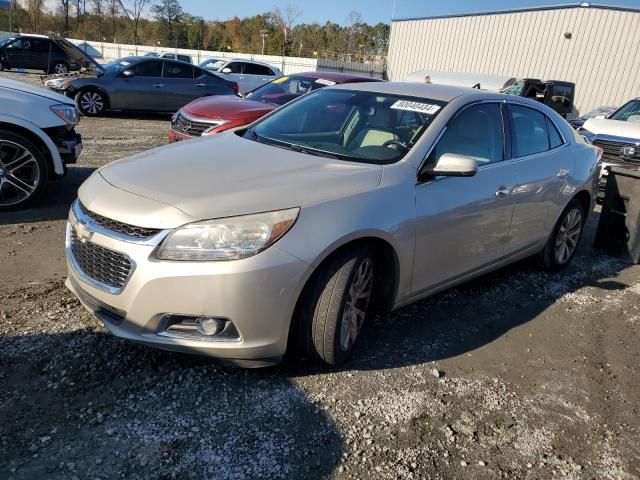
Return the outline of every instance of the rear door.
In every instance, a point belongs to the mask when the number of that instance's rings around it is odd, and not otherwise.
[[[162,60],[149,58],[132,65],[128,69],[135,75],[130,78],[126,78],[122,72],[113,78],[113,87],[110,98],[111,107],[115,109],[124,109],[158,111],[164,110],[163,103],[163,99],[165,87],[162,77]]]
[[[246,83],[246,91],[253,90],[273,80],[276,76],[272,70],[266,66],[252,63],[244,63],[244,80]]]
[[[511,137],[511,163],[513,168],[515,183],[510,185],[514,206],[513,217],[507,243],[507,253],[514,253],[534,246],[538,243],[546,240],[571,191],[569,182],[574,166],[574,162],[567,143],[552,120],[540,110],[520,105],[510,104],[508,117]]]

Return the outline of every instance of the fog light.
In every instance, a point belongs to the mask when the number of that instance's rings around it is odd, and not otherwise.
[[[197,332],[203,335],[210,336],[217,335],[224,329],[225,323],[224,321],[216,318],[206,317],[198,317],[196,320],[196,328]]]

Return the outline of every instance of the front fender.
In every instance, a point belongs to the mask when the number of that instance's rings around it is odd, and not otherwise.
[[[59,152],[56,146],[50,137],[37,125],[23,118],[4,113],[0,113],[0,124],[4,123],[21,127],[36,135],[43,143],[47,149],[53,163],[54,172],[58,175],[64,175],[64,166]]]

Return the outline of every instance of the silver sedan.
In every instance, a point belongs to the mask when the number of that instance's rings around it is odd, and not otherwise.
[[[247,366],[277,363],[288,348],[331,365],[342,365],[352,352],[362,329],[374,311],[394,309],[526,257],[536,256],[542,268],[559,271],[572,262],[587,216],[592,209],[600,170],[599,151],[582,140],[558,114],[536,101],[461,88],[403,83],[365,83],[330,87],[308,94],[243,129],[152,150],[102,167],[83,184],[70,213],[67,233],[68,285],[115,335],[159,348],[208,355]]]

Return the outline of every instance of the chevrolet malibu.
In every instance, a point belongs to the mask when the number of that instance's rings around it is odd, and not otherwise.
[[[533,100],[455,87],[401,83],[363,83],[328,87],[305,95],[244,128],[157,149],[112,163],[95,172],[81,187],[69,215],[66,244],[69,272],[67,285],[115,336],[167,350],[209,355],[242,365],[276,364],[288,349],[334,366],[342,364],[351,355],[363,327],[373,312],[402,306],[525,257],[535,256],[547,270],[561,270],[573,260],[587,216],[592,208],[600,169],[599,150],[582,140],[556,112]]]

